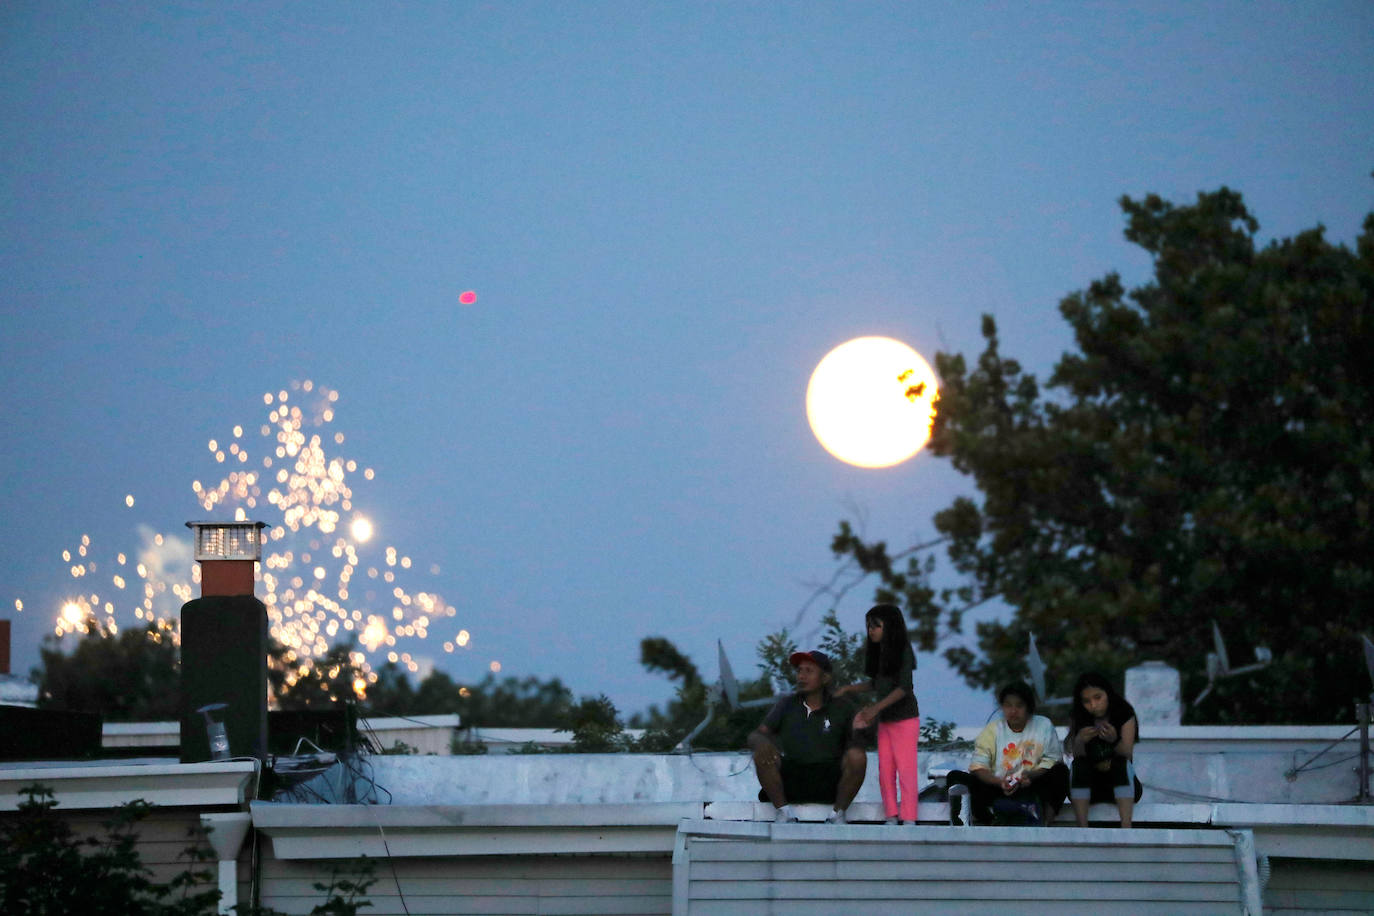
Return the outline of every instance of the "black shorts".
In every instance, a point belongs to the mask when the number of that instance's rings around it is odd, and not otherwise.
[[[837,794],[842,770],[840,761],[813,763],[791,763],[784,757],[779,767],[788,803],[834,803]],[[759,801],[768,801],[766,793],[762,789],[759,793]]]
[[[1135,774],[1133,763],[1120,756],[1112,756],[1109,770],[1098,770],[1092,761],[1077,758],[1073,761],[1070,796],[1077,799],[1089,799],[1090,803],[1108,803],[1120,798],[1132,797],[1138,803],[1143,795],[1143,786]]]

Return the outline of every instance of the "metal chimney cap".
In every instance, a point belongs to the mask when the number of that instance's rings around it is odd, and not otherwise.
[[[261,530],[267,527],[267,523],[242,521],[234,522],[201,521],[197,522],[189,521],[185,525],[193,530],[195,561],[238,560],[261,560],[262,537]]]

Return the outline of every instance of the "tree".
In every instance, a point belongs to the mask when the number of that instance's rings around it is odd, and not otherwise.
[[[269,646],[268,682],[279,709],[288,710],[326,709],[336,706],[341,702],[355,701],[365,680],[362,668],[364,657],[358,648],[356,637],[350,637],[347,641],[333,645],[324,656],[298,668],[299,660],[294,650],[274,641]]]
[[[573,693],[558,679],[506,678],[498,682],[492,673],[470,686],[459,684],[443,671],[434,671],[414,687],[402,667],[390,661],[377,668],[377,681],[358,692],[366,680],[362,666],[365,659],[354,637],[331,647],[323,657],[304,663],[294,650],[274,641],[269,644],[268,684],[279,708],[287,710],[322,709],[357,700],[369,715],[458,714],[463,723],[494,727],[554,727],[565,725],[574,704]],[[30,675],[39,686],[39,706],[49,708],[100,713],[108,721],[159,721],[179,718],[179,652],[173,622],[150,623],[145,627],[117,632],[91,617],[70,654],[64,653],[61,639],[49,635],[40,651],[40,664]]]
[[[490,673],[473,685],[460,685],[444,672],[436,670],[419,683],[418,688],[412,687],[403,670],[389,661],[378,670],[378,681],[368,687],[364,708],[371,715],[457,714],[463,724],[487,727],[557,727],[566,724],[573,705],[573,693],[559,679],[541,680],[532,676],[523,679],[509,676],[499,681]]]
[[[1011,620],[977,624],[977,654],[959,646],[944,654],[972,686],[987,687],[1024,674],[1029,631],[1064,692],[1078,671],[1094,668],[1119,679],[1124,668],[1148,658],[1165,658],[1182,670],[1186,698],[1201,693],[1213,619],[1233,648],[1269,645],[1274,664],[1245,679],[1224,680],[1190,717],[1211,722],[1347,722],[1365,679],[1357,641],[1374,605],[1374,558],[1370,509],[1374,483],[1374,213],[1366,219],[1355,251],[1326,241],[1321,226],[1259,248],[1254,239],[1259,226],[1236,192],[1223,188],[1182,207],[1152,196],[1120,202],[1127,217],[1126,237],[1152,255],[1154,279],[1128,292],[1114,273],[1063,299],[1059,309],[1073,329],[1078,349],[1060,358],[1043,394],[1035,377],[1002,353],[994,320],[983,318],[984,351],[971,369],[960,355],[937,354],[942,387],[930,448],[973,479],[981,498],[960,497],[933,518],[941,538],[895,563],[883,543],[866,543],[844,522],[831,547],[863,572],[879,576],[878,599],[904,603],[920,647],[931,651],[942,634],[960,633],[966,611],[997,598],[1013,608]],[[943,546],[950,572],[936,569],[934,546]]]
[[[640,751],[665,752],[674,748],[712,713],[711,722],[691,740],[693,748],[703,750],[734,750],[743,746],[745,736],[758,724],[763,712],[756,708],[729,710],[723,700],[713,696],[708,684],[703,681],[695,664],[665,637],[653,636],[641,640],[641,664],[648,670],[666,674],[670,680],[681,681],[674,697],[663,710],[652,704],[645,713],[633,715],[629,724],[646,730],[639,743]],[[767,698],[773,691],[766,679],[745,680],[738,685],[741,700]]]
[[[31,679],[39,686],[39,708],[97,712],[109,721],[146,721],[177,719],[180,687],[173,625],[163,622],[115,632],[91,617],[70,654],[64,653],[60,638],[48,635],[40,648],[40,667],[32,670]]]
[[[669,751],[707,717],[712,697],[695,664],[665,637],[654,636],[641,641],[641,664],[648,670],[664,673],[672,680],[682,680],[675,698],[663,712],[652,705],[645,715],[633,717],[630,724],[647,729],[639,749],[651,751]],[[765,636],[756,647],[761,677],[740,681],[739,696],[742,701],[760,700],[792,691],[794,678],[789,658],[798,648],[786,629]],[[691,740],[694,748],[705,750],[736,750],[745,746],[746,737],[760,722],[768,707],[729,708],[719,699],[710,725]],[[846,633],[832,610],[823,619],[823,635],[817,647],[829,655],[834,667],[834,684],[841,685],[861,680],[864,676],[863,637]]]
[[[573,750],[578,753],[608,753],[632,749],[632,743],[626,739],[618,712],[613,702],[602,693],[596,697],[585,697],[569,711],[568,725],[557,730],[571,732],[573,737]]]
[[[58,804],[50,787],[33,784],[20,790],[26,799],[18,804],[16,818],[0,823],[0,902],[3,913],[36,916],[62,916],[73,913],[119,916],[196,916],[214,912],[221,895],[204,863],[213,856],[201,837],[193,838],[186,851],[191,865],[165,885],[154,882],[138,854],[136,825],[151,812],[152,806],[141,799],[119,807],[103,825],[103,835],[80,838],[54,811]]]
[[[100,713],[106,721],[150,721],[171,720],[179,718],[180,671],[179,650],[175,622],[161,621],[118,632],[90,616],[84,625],[82,634],[69,654],[63,651],[62,638],[47,636],[40,650],[40,665],[31,671],[31,679],[39,685],[39,707]],[[323,658],[311,662],[304,672],[299,671],[294,651],[274,641],[269,646],[269,684],[282,709],[303,709],[327,707],[354,696],[355,682],[361,675],[361,656],[354,641],[335,645]]]
[[[441,704],[436,708],[422,708],[416,701],[416,691],[405,672],[397,663],[388,661],[376,670],[377,680],[366,688],[363,704],[367,714],[375,716],[438,714],[450,714],[458,697],[453,697],[453,703]]]
[[[219,911],[220,893],[208,864],[215,858],[199,824],[191,829],[184,852],[188,866],[165,883],[155,882],[140,855],[137,827],[155,807],[142,799],[121,805],[103,825],[103,835],[79,837],[55,811],[59,805],[51,788],[40,783],[22,787],[16,816],[0,822],[0,913],[30,916],[211,916]],[[372,862],[361,858],[348,867],[332,869],[329,883],[312,884],[327,897],[310,911],[313,916],[353,916],[372,903],[362,896],[374,882]],[[239,916],[286,916],[273,908],[240,902],[231,909]]]

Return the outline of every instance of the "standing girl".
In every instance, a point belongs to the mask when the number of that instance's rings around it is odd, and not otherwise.
[[[916,663],[901,610],[890,603],[873,606],[866,615],[865,672],[869,680],[841,689],[845,692],[873,691],[878,698],[855,714],[853,725],[855,729],[867,728],[875,720],[878,724],[879,781],[886,819],[888,824],[916,823],[918,811],[919,779],[918,773],[919,707],[914,693],[913,676]]]
[[[1133,749],[1138,737],[1138,724],[1133,706],[1118,694],[1106,678],[1096,672],[1087,672],[1079,677],[1073,692],[1073,709],[1067,738],[1074,758],[1071,773],[1070,797],[1078,826],[1087,827],[1090,803],[1114,800],[1117,806],[1122,827],[1131,827],[1134,804],[1144,792],[1133,768]]]

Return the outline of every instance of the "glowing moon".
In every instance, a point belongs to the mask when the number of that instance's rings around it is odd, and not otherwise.
[[[806,393],[807,418],[817,439],[830,454],[844,462],[863,468],[881,468],[896,465],[915,455],[929,439],[937,388],[936,376],[927,362],[912,348],[901,342],[884,336],[855,338],[831,350],[814,369]]]

